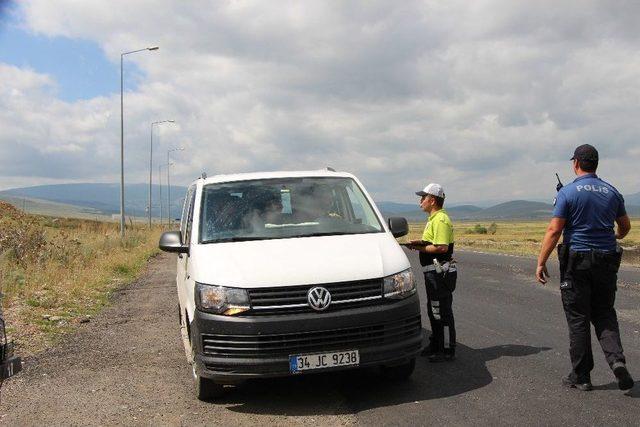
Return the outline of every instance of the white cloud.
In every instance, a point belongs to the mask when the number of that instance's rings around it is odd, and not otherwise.
[[[30,0],[22,3],[26,27],[39,34],[87,39],[97,42],[115,64],[122,51],[158,44],[161,50],[128,56],[146,75],[135,93],[125,93],[127,172],[129,182],[144,182],[147,175],[149,122],[171,118],[180,126],[160,128],[158,152],[163,160],[168,146],[185,146],[185,152],[176,154],[176,182],[185,183],[205,169],[209,173],[280,169],[320,168],[328,165],[358,174],[378,200],[408,201],[429,180],[443,183],[450,201],[552,197],[555,169],[569,179],[569,157],[575,145],[590,141],[601,150],[602,174],[626,193],[639,191],[632,165],[639,161],[637,116],[640,93],[640,38],[636,30],[640,7],[628,2],[515,2],[511,1],[387,2],[279,2],[249,1],[192,2],[175,1],[91,2]],[[71,103],[60,102],[50,77],[6,65],[0,67],[2,95],[0,139],[2,186],[37,168],[41,179],[117,181],[119,170],[119,94]]]

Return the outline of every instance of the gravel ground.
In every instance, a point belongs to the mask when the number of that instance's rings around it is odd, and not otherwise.
[[[322,378],[312,378],[312,382],[301,382],[301,389],[276,381],[275,394],[269,383],[259,382],[252,387],[241,387],[229,394],[225,403],[216,405],[201,402],[194,398],[191,375],[180,339],[176,308],[174,256],[162,254],[150,262],[146,274],[138,281],[115,295],[113,305],[86,324],[57,347],[48,350],[26,364],[24,371],[3,386],[0,410],[0,423],[7,425],[183,425],[223,423],[227,425],[256,424],[300,425],[317,422],[321,417],[323,425],[350,425],[354,418],[340,409],[340,399],[315,399],[314,386],[322,383]],[[291,397],[306,408],[302,412],[284,407],[280,404]]]

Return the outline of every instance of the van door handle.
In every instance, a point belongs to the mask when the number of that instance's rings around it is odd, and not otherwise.
[[[182,259],[183,258],[183,254],[179,253],[181,254],[178,254],[178,258]]]

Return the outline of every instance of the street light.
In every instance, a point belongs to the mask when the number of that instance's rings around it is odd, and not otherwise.
[[[148,206],[149,210],[148,215],[148,224],[151,228],[152,218],[152,184],[152,176],[153,154],[153,126],[158,125],[164,123],[175,123],[175,120],[164,120],[160,121],[152,122],[150,127],[151,132],[150,145],[150,155],[149,178],[149,183]]]
[[[161,169],[164,167],[168,167],[169,165],[173,165],[173,163],[168,163],[170,164],[162,164],[158,165],[159,186],[159,191],[160,191],[159,195],[160,205],[160,224],[162,227],[163,221],[163,211],[162,190],[162,181],[161,183],[162,178]]]
[[[121,62],[120,66],[121,78],[121,144],[121,177],[120,200],[120,212],[121,216],[120,225],[120,232],[121,238],[124,238],[125,228],[125,220],[124,197],[124,130],[123,107],[123,60],[125,55],[127,55],[147,50],[150,51],[158,50],[159,46],[154,46],[142,49],[121,53]]]
[[[171,200],[170,196],[171,192],[170,187],[170,167],[172,164],[170,161],[170,153],[176,151],[184,151],[184,147],[179,147],[181,148],[175,148],[167,150],[167,175],[168,197],[168,222],[170,226],[172,222],[171,215]]]
[[[162,178],[161,169],[163,165],[158,165],[159,186],[160,214],[160,226],[162,226],[162,218],[163,220],[162,213],[162,208],[163,210],[162,201],[162,184],[161,180]]]

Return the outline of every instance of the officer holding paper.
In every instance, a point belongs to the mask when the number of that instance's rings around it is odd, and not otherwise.
[[[593,146],[586,144],[576,148],[572,159],[573,169],[577,177],[573,182],[559,189],[552,218],[543,240],[536,272],[536,279],[544,285],[547,281],[548,275],[546,261],[563,233],[563,242],[558,248],[560,271],[560,287],[563,305],[569,329],[572,372],[561,381],[566,386],[585,391],[592,390],[590,373],[594,366],[591,344],[591,322],[593,326],[608,363],[617,379],[619,388],[624,391],[632,388],[634,383],[626,367],[614,303],[616,291],[617,273],[623,252],[615,240],[625,238],[631,227],[625,208],[623,198],[615,188],[598,177],[595,172],[598,165],[598,152]],[[614,222],[618,228],[614,231]]]
[[[428,314],[430,320],[432,333],[429,346],[425,348],[423,355],[429,355],[429,362],[439,362],[455,360],[456,333],[452,308],[453,296],[457,278],[457,270],[452,258],[454,245],[453,226],[447,212],[443,209],[445,194],[440,184],[431,183],[421,191],[415,192],[420,198],[420,208],[429,215],[428,222],[423,233],[422,240],[413,240],[406,247],[419,251],[420,262],[423,267],[427,296]]]

